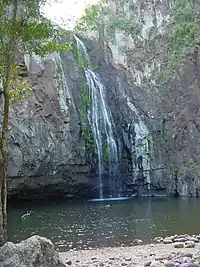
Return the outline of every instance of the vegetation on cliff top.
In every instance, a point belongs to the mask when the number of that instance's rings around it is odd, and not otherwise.
[[[180,0],[175,3],[175,4],[171,9],[170,16],[171,18],[169,23],[167,26],[165,35],[163,40],[165,43],[165,59],[166,61],[162,63],[163,68],[158,76],[157,83],[160,85],[168,85],[169,81],[176,76],[177,72],[184,64],[185,56],[189,53],[193,53],[200,48],[199,32],[198,31],[200,27],[200,5],[196,1]]]
[[[31,55],[32,53],[41,56],[51,52],[58,52],[66,50],[70,47],[68,43],[64,44],[59,44],[58,39],[64,32],[50,21],[44,17],[40,11],[42,6],[49,1],[45,0],[0,0],[0,70],[1,94],[3,97],[3,119],[1,131],[0,156],[0,246],[6,242],[7,238],[7,192],[6,179],[7,157],[7,141],[10,104],[12,100],[19,100],[23,98],[32,91],[27,80],[20,76],[20,66],[18,66],[17,57],[18,53],[28,54]]]
[[[170,8],[170,19],[163,30],[165,35],[154,36],[154,38],[159,38],[161,50],[162,56],[161,69],[159,69],[155,76],[156,80],[158,86],[167,86],[172,78],[176,76],[178,71],[183,65],[185,57],[188,53],[198,50],[200,43],[198,33],[200,22],[200,6],[198,1],[176,0]],[[116,5],[120,6],[116,14],[111,17],[112,9],[108,2],[109,1],[103,1],[98,4],[89,6],[85,11],[85,15],[80,20],[77,25],[76,30],[81,31],[93,30],[97,32],[101,31],[102,27],[106,29],[104,33],[107,40],[113,41],[115,29],[119,29],[125,34],[133,38],[139,44],[139,49],[141,49],[143,37],[141,35],[143,24],[139,21],[138,6],[130,1],[124,1],[118,0]],[[142,59],[145,55],[146,52],[143,47]],[[127,16],[126,11],[128,8],[129,16]]]

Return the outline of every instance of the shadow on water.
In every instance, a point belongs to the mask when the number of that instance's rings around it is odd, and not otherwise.
[[[107,199],[103,201],[65,201],[27,202],[16,205],[10,202],[9,209],[9,240],[15,242],[22,240],[36,234],[50,238],[59,250],[66,250],[66,248],[80,248],[112,246],[131,245],[135,238],[140,238],[146,243],[150,242],[157,236],[163,236],[186,233],[193,234],[198,234],[200,231],[199,227],[200,223],[200,212],[199,214],[200,199],[190,198],[132,198],[134,199],[119,200],[111,201]],[[25,219],[20,218],[23,214],[30,210],[34,212]]]

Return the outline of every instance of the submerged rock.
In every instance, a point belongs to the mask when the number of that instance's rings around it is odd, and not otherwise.
[[[59,258],[58,253],[55,251],[53,243],[49,240],[43,237],[38,236],[34,236],[30,238],[17,244],[13,244],[12,242],[8,242],[0,248],[0,267],[36,267],[62,267],[66,266]]]

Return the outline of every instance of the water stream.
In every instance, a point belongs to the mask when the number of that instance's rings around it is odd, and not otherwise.
[[[113,131],[114,126],[113,123],[112,115],[110,111],[106,102],[106,89],[102,83],[100,78],[98,74],[90,68],[90,62],[86,47],[82,41],[76,36],[75,37],[77,43],[78,57],[79,63],[83,66],[87,85],[87,93],[89,102],[89,106],[87,112],[87,117],[90,125],[97,150],[98,160],[99,187],[99,198],[103,199],[105,196],[103,189],[104,186],[102,177],[105,173],[106,165],[108,165],[109,193],[109,197],[116,197],[119,189],[118,178],[119,165],[117,145],[115,139]]]

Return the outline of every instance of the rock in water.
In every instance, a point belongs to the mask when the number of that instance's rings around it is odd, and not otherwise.
[[[30,238],[17,244],[13,244],[12,242],[8,242],[0,248],[0,267],[10,267],[8,266],[17,267],[36,267],[34,266],[41,267],[56,267],[65,266],[59,258],[58,253],[54,249],[53,243],[49,240],[43,237],[38,236],[34,236]]]

